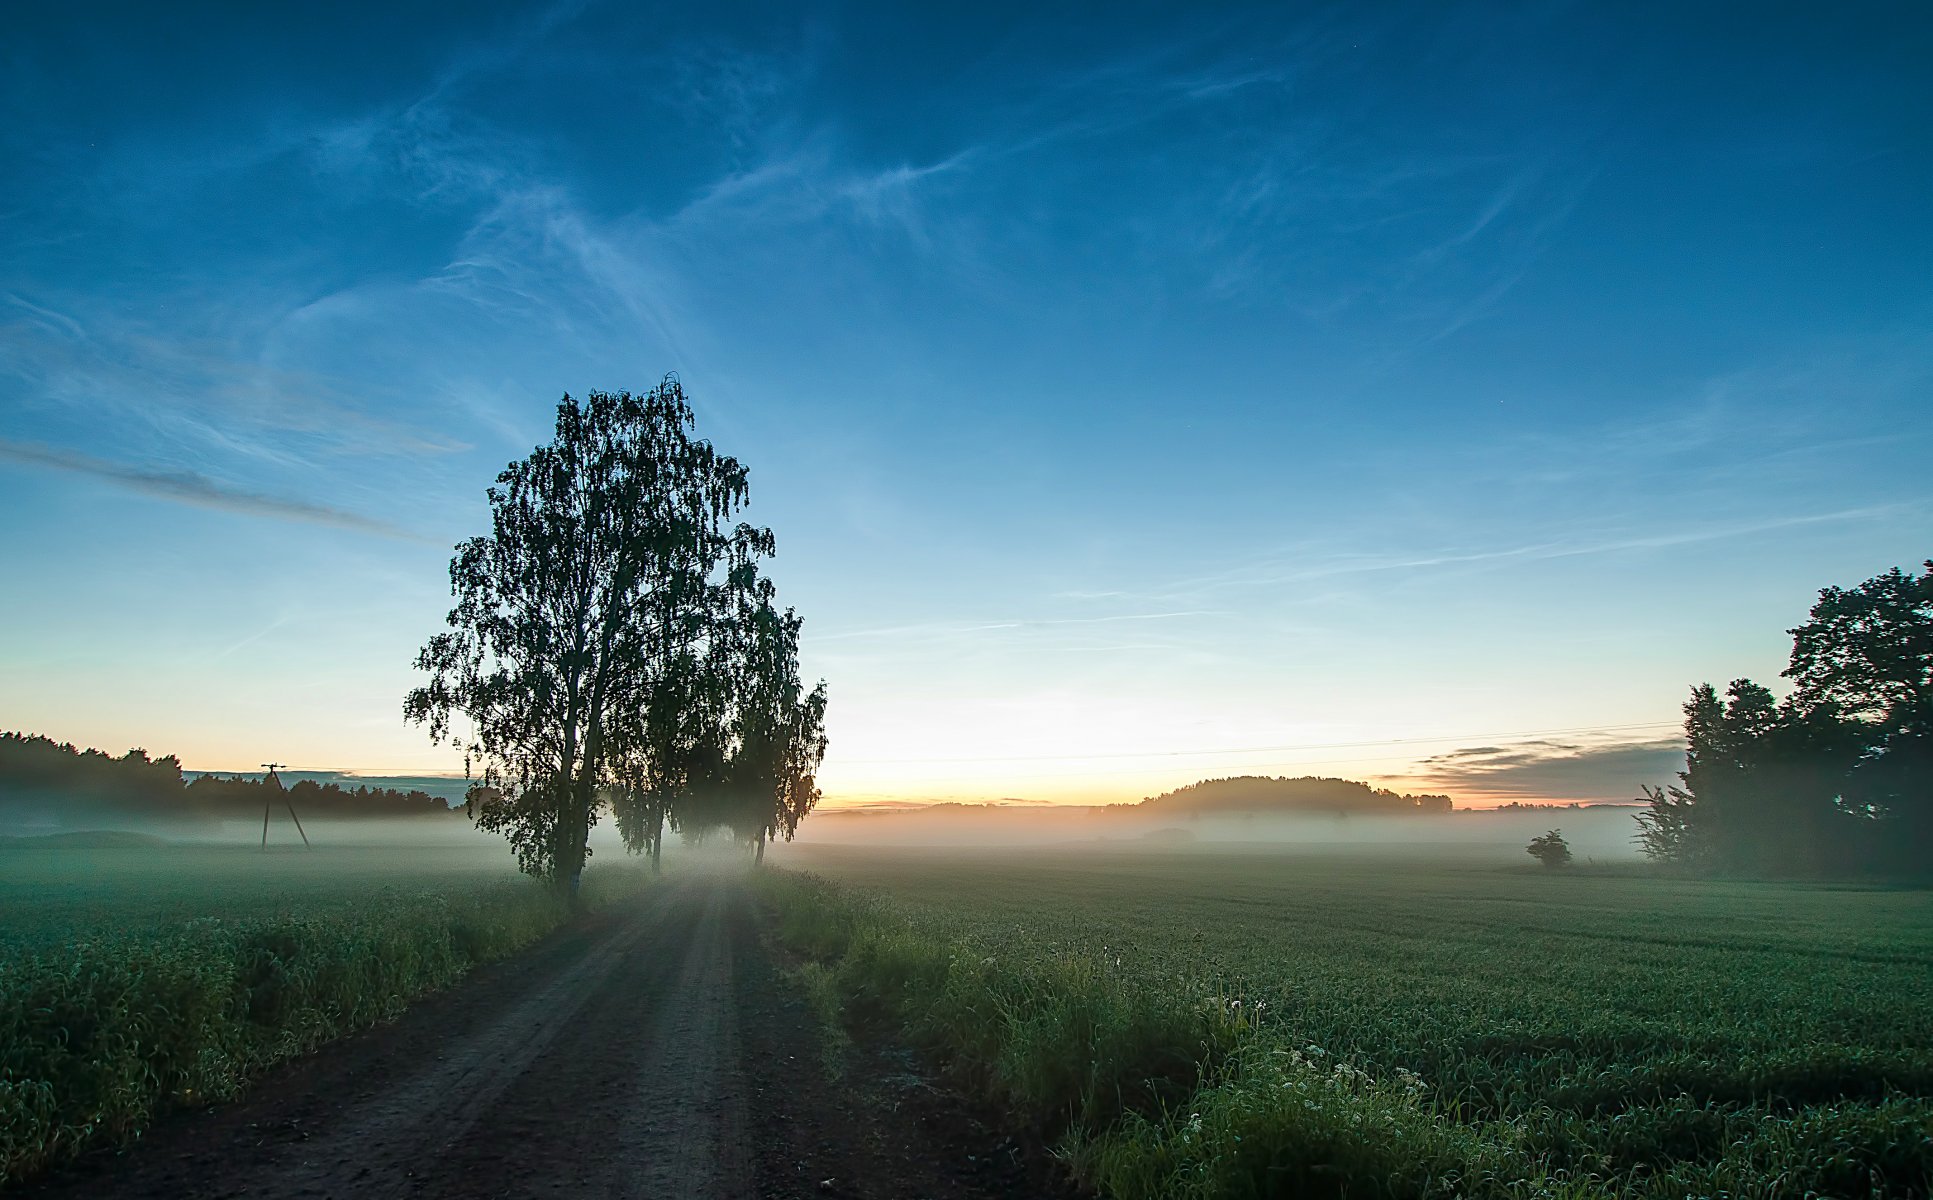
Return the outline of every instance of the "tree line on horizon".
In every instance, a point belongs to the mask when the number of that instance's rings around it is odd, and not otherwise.
[[[264,778],[185,773],[176,755],[152,758],[145,749],[131,749],[120,757],[20,731],[0,733],[0,818],[22,827],[48,822],[65,829],[113,824],[197,825],[240,819],[258,820],[266,803],[283,798],[283,789]],[[286,789],[287,797],[305,817],[371,819],[402,817],[446,817],[453,811],[445,801],[420,790],[407,791],[301,780]]]
[[[1127,810],[1169,815],[1209,815],[1221,813],[1283,813],[1337,815],[1409,815],[1450,813],[1455,805],[1448,795],[1409,795],[1357,781],[1325,777],[1236,776],[1203,780],[1135,803],[1105,806],[1111,811]]]
[[[762,567],[777,550],[771,530],[735,520],[748,499],[747,468],[693,435],[695,415],[676,376],[642,394],[597,392],[559,400],[552,440],[504,469],[488,492],[492,532],[459,544],[448,569],[455,605],[415,662],[430,679],[405,697],[404,716],[464,752],[470,810],[479,826],[506,836],[522,869],[574,894],[590,851],[589,832],[608,809],[628,850],[658,862],[667,830],[699,837],[721,830],[762,858],[768,839],[789,838],[820,797],[815,777],[826,748],[824,682],[807,689],[800,677],[798,646],[802,620],[793,609],[778,607],[775,586]]]
[[[1794,876],[1925,876],[1933,873],[1933,559],[1917,575],[1896,567],[1853,588],[1822,588],[1806,622],[1788,631],[1794,642],[1783,676],[1793,682],[1785,699],[1751,679],[1736,679],[1722,692],[1709,682],[1695,685],[1685,706],[1686,767],[1674,785],[1642,787],[1639,846],[1655,860],[1741,873]]]

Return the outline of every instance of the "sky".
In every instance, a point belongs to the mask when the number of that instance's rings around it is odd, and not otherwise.
[[[1626,799],[1676,768],[1678,709],[1693,682],[1775,678],[1816,590],[1933,556],[1933,11],[1917,4],[1094,5],[24,5],[0,22],[0,726],[227,771],[269,761],[397,776],[462,769],[400,714],[416,650],[443,625],[451,545],[488,529],[484,487],[546,436],[558,396],[683,379],[704,435],[751,467],[752,517],[776,530],[780,595],[804,615],[803,666],[830,686],[826,800],[1129,800],[1211,775],[1323,773],[1459,799]]]

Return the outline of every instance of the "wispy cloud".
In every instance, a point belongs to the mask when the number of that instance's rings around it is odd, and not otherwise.
[[[91,423],[111,414],[142,425],[172,443],[241,454],[280,466],[295,465],[290,438],[313,450],[358,454],[439,454],[462,448],[458,442],[369,411],[355,387],[321,373],[263,363],[256,347],[260,331],[184,336],[105,313],[68,313],[9,292],[0,298],[18,315],[12,321],[0,317],[0,380],[10,377],[20,400],[40,407],[65,410]]]
[[[1887,519],[1910,511],[1902,504],[1880,504],[1813,513],[1720,523],[1648,533],[1586,537],[1571,536],[1503,546],[1464,550],[1449,547],[1414,553],[1341,553],[1313,546],[1282,552],[1254,565],[1180,578],[1141,591],[1113,590],[1069,594],[1156,602],[1195,599],[1226,591],[1265,588],[1341,577],[1467,566],[1487,566],[1646,551],[1716,542],[1804,527]]]
[[[192,471],[149,468],[113,462],[51,447],[0,439],[0,460],[74,473],[106,481],[145,495],[216,510],[277,519],[307,522],[357,532],[412,541],[425,541],[421,536],[385,521],[325,505],[294,499],[271,496],[232,487]]]
[[[1634,742],[1582,743],[1576,742],[1532,741],[1509,746],[1473,746],[1423,758],[1413,776],[1453,792],[1477,793],[1493,797],[1532,800],[1622,801],[1637,797],[1639,785],[1665,782],[1684,766],[1684,746],[1681,739],[1669,738]]]

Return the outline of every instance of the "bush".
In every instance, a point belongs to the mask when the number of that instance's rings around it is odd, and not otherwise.
[[[1560,830],[1553,829],[1532,839],[1526,849],[1527,853],[1538,860],[1548,869],[1555,869],[1569,864],[1573,858],[1572,853]]]

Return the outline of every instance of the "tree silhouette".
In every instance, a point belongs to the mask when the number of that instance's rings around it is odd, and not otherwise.
[[[1573,858],[1572,853],[1560,830],[1552,829],[1541,835],[1533,837],[1526,848],[1527,853],[1538,860],[1546,869],[1555,869],[1569,864]]]
[[[1841,791],[1840,805],[1853,815],[1882,824],[1888,832],[1880,856],[1896,867],[1925,872],[1933,852],[1933,559],[1916,575],[1894,568],[1851,589],[1823,588],[1805,623],[1790,631],[1795,639],[1785,676],[1795,681],[1794,702],[1809,709],[1837,711],[1849,723],[1857,742],[1857,760]]]
[[[604,788],[625,782],[617,754],[645,754],[652,693],[666,673],[667,630],[697,619],[685,610],[706,603],[705,578],[732,541],[723,524],[746,497],[746,471],[690,434],[694,418],[678,380],[669,377],[646,395],[593,392],[581,402],[566,395],[558,405],[554,439],[506,468],[489,492],[493,532],[460,544],[449,568],[455,602],[448,630],[432,638],[416,662],[432,678],[406,698],[405,715],[464,749],[477,824],[506,834],[523,869],[575,890]]]
[[[575,891],[599,809],[608,801],[627,848],[658,861],[665,831],[687,825],[726,825],[760,848],[767,833],[790,834],[818,794],[812,778],[823,751],[824,686],[806,696],[798,680],[796,614],[778,611],[758,564],[775,553],[771,531],[730,520],[747,499],[746,470],[692,435],[693,414],[678,380],[670,376],[646,395],[600,393],[559,402],[554,441],[506,468],[490,491],[492,533],[460,544],[450,567],[455,606],[416,664],[432,678],[406,698],[405,715],[464,748],[477,824],[506,834],[523,869]]]
[[[1646,808],[1635,816],[1640,829],[1636,837],[1643,853],[1656,861],[1676,863],[1696,862],[1703,858],[1705,853],[1695,796],[1682,786],[1670,785],[1655,787],[1640,785],[1641,799]]]
[[[733,803],[727,821],[738,835],[754,842],[758,860],[762,861],[766,842],[775,836],[791,840],[800,822],[820,798],[815,776],[827,746],[824,725],[826,694],[823,682],[807,693],[800,680],[797,652],[801,621],[792,610],[778,611],[770,582],[743,572],[734,581],[738,643],[730,675],[738,699],[732,725],[734,747],[726,772]]]
[[[1642,789],[1646,810],[1638,815],[1640,845],[1652,857],[1757,873],[1816,874],[1852,872],[1925,873],[1933,846],[1933,560],[1919,576],[1895,568],[1852,589],[1823,588],[1806,623],[1792,630],[1793,650],[1785,673],[1796,685],[1783,702],[1753,680],[1735,680],[1721,697],[1710,684],[1697,685],[1686,705],[1687,766],[1677,787]]]
[[[1138,806],[1148,811],[1184,815],[1223,813],[1290,813],[1407,815],[1448,813],[1454,808],[1450,796],[1401,794],[1354,781],[1319,777],[1282,778],[1251,776],[1206,779],[1144,800]]]
[[[202,775],[187,780],[175,755],[153,758],[138,748],[118,757],[19,732],[0,732],[0,819],[70,828],[180,827],[209,831],[222,820],[248,820],[270,802],[282,799],[267,779]],[[355,788],[303,779],[289,785],[286,799],[304,813],[320,819],[450,817],[447,803],[420,790],[405,791],[359,786]]]
[[[1834,704],[1848,717],[1888,728],[1933,703],[1933,560],[1924,562],[1924,574],[1910,575],[1896,567],[1851,589],[1823,588],[1805,623],[1789,631],[1795,640],[1784,676],[1795,681],[1795,699],[1804,707]]]

